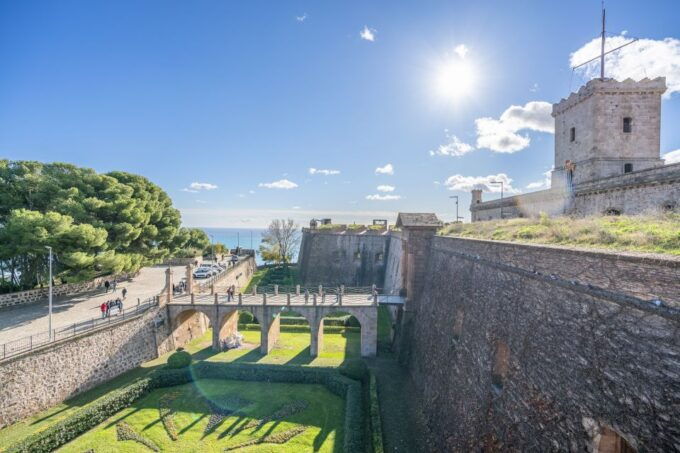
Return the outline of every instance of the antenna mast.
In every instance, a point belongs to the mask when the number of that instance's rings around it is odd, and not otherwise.
[[[601,46],[601,54],[600,58],[601,68],[601,72],[600,79],[604,81],[605,75],[605,14],[604,1],[602,1],[602,23]]]

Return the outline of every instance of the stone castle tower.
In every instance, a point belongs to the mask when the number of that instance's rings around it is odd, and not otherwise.
[[[660,156],[660,118],[661,96],[666,90],[665,78],[660,77],[652,80],[634,81],[630,79],[621,82],[611,79],[595,79],[590,81],[577,92],[553,105],[552,115],[555,119],[555,157],[551,188],[558,189],[570,181],[574,185],[660,166],[664,164]]]

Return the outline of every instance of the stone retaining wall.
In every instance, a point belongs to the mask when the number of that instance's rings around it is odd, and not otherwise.
[[[402,353],[418,389],[427,437],[427,451],[597,451],[599,438],[610,429],[639,451],[669,451],[680,449],[680,429],[676,421],[680,404],[680,362],[677,355],[680,350],[680,310],[671,306],[656,306],[646,299],[656,296],[676,303],[679,285],[677,260],[639,259],[621,255],[449,238],[433,238],[422,295],[408,308],[415,311],[408,331],[410,348]]]
[[[121,324],[116,324],[61,341],[10,359],[0,364],[0,428],[60,403],[65,400],[96,386],[163,354],[170,351],[173,347],[166,307],[162,306],[151,310],[142,315]]]
[[[44,287],[35,289],[4,294],[0,294],[0,309],[14,306],[31,304],[46,301],[49,294],[49,287]],[[113,281],[114,277],[109,275],[96,278],[92,280],[78,283],[69,283],[61,285],[55,285],[53,288],[53,297],[58,297],[76,294],[94,289],[101,288],[106,280]],[[123,281],[136,275],[137,274],[121,274],[115,277],[116,281]]]

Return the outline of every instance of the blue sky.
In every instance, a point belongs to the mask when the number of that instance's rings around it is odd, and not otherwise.
[[[553,136],[546,128],[546,103],[554,103],[587,80],[588,73],[571,74],[570,55],[590,42],[599,32],[600,0],[578,1],[396,2],[167,1],[2,1],[0,5],[0,157],[69,162],[101,171],[122,170],[143,174],[164,188],[182,212],[185,225],[198,226],[260,227],[274,217],[292,216],[301,221],[324,215],[345,223],[393,216],[397,211],[434,211],[448,221],[454,216],[451,195],[460,195],[460,213],[468,217],[469,185],[503,174],[515,192],[536,189],[553,163]],[[608,31],[619,38],[644,37],[642,47],[611,63],[614,76],[666,75],[672,87],[662,104],[661,154],[680,148],[680,38],[678,2],[611,1],[607,3]],[[501,115],[514,104],[523,122],[513,125],[502,121]],[[446,86],[451,64],[460,84]],[[390,163],[393,171],[375,172]]]

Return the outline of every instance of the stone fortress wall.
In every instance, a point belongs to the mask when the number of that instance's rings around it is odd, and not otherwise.
[[[109,380],[171,350],[173,346],[170,341],[170,329],[165,306],[160,306],[124,323],[87,332],[3,361],[0,366],[0,428],[46,409]]]
[[[353,232],[346,230],[339,232],[329,232],[304,228],[299,257],[299,278],[304,285],[314,285],[318,284],[356,286],[383,285],[390,238],[386,231],[377,231]]]
[[[680,258],[571,249],[557,247],[433,236],[435,229],[428,230],[403,228],[401,232],[390,232],[383,292],[392,294],[406,289],[406,302],[400,314],[396,344],[401,362],[409,368],[419,397],[419,407],[426,429],[426,451],[475,451],[483,449],[502,451],[600,451],[604,444],[622,439],[639,451],[668,451],[680,448],[680,430],[676,422],[680,409],[680,363],[677,359],[680,341]],[[334,255],[330,245],[343,246],[343,241],[329,241],[324,252],[315,254],[305,265],[312,266]]]

